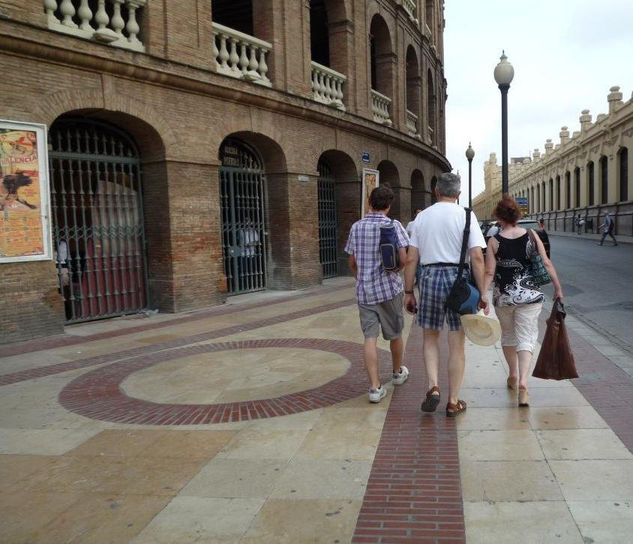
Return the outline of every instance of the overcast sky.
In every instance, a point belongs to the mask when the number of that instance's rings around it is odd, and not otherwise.
[[[558,143],[561,126],[568,126],[570,134],[579,129],[580,110],[589,109],[594,121],[598,113],[608,113],[607,96],[610,86],[619,85],[625,101],[631,98],[633,90],[633,0],[531,0],[527,2],[516,0],[445,0],[445,73],[448,97],[446,108],[447,158],[462,177],[462,204],[466,204],[468,197],[468,163],[464,155],[470,140],[475,153],[472,168],[473,197],[484,189],[483,163],[494,151],[501,165],[501,94],[492,74],[503,49],[516,72],[508,94],[508,157],[530,156],[536,147],[543,153],[545,140],[550,137],[554,144]]]

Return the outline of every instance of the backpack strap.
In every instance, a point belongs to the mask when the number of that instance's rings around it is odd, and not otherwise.
[[[471,212],[471,208],[466,207],[465,210],[466,216],[466,220],[463,235],[458,272],[458,278],[461,276],[465,267],[465,260],[470,230]]]

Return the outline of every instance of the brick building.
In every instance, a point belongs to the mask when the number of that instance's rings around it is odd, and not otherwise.
[[[445,157],[444,111],[446,84],[443,74],[443,0],[217,0],[202,2],[140,0],[10,0],[0,3],[1,119],[47,125],[53,260],[1,263],[0,343],[62,333],[64,324],[154,309],[175,313],[218,304],[228,295],[264,289],[295,289],[317,284],[325,277],[348,273],[342,250],[350,224],[360,217],[362,168],[378,169],[381,183],[390,183],[397,195],[392,216],[408,222],[412,208],[431,204],[430,189],[434,176],[450,167]]]

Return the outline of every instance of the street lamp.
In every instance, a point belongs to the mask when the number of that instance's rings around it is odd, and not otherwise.
[[[472,161],[475,155],[475,153],[471,146],[471,142],[469,142],[469,145],[465,153],[465,155],[468,161],[469,167],[468,181],[469,195],[469,208],[473,209],[472,208]]]
[[[507,93],[514,75],[514,70],[512,66],[508,61],[503,50],[499,61],[494,70],[494,77],[501,92],[502,104],[502,195],[508,194],[508,150],[507,127]]]

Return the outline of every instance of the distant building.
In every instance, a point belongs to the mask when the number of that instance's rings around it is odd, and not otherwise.
[[[567,126],[561,127],[559,144],[554,144],[550,138],[546,140],[544,154],[535,149],[531,158],[513,159],[509,167],[509,192],[511,196],[527,198],[529,211],[532,217],[544,217],[549,230],[572,231],[575,216],[581,214],[585,220],[585,227],[588,232],[596,232],[603,216],[608,211],[616,217],[616,232],[633,235],[633,180],[630,173],[633,168],[633,159],[630,152],[633,146],[633,96],[624,103],[619,86],[611,87],[608,97],[608,114],[599,114],[594,123],[588,110],[583,110],[580,117],[580,130],[570,135]],[[485,190],[473,199],[473,205],[478,217],[488,218],[501,196],[501,166],[497,164],[496,155],[492,153],[484,165]]]
[[[349,273],[343,248],[350,225],[360,216],[362,169],[378,169],[381,183],[389,183],[397,194],[391,214],[407,223],[413,210],[431,204],[431,185],[437,174],[450,169],[445,153],[444,0],[218,0],[198,2],[58,0],[1,1],[0,5],[1,118],[43,124],[48,128],[52,246],[54,260],[1,262],[0,343],[60,333],[66,324],[157,309],[163,312],[182,312],[221,303],[230,295],[268,289],[296,289],[318,284],[326,277]],[[10,223],[0,211],[0,233],[19,230],[11,210]]]

